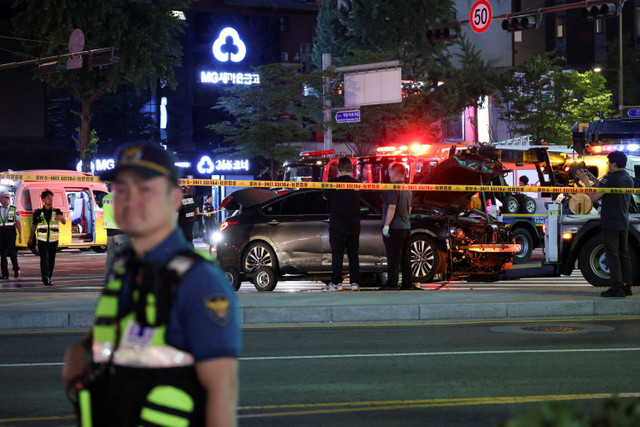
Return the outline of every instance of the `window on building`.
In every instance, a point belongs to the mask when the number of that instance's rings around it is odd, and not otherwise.
[[[635,11],[635,35],[636,39],[640,39],[640,6],[636,6]]]
[[[595,22],[595,33],[597,34],[601,34],[605,32],[605,20],[603,19],[597,19]]]
[[[556,38],[564,38],[565,36],[565,17],[563,16],[557,16],[556,19]]]

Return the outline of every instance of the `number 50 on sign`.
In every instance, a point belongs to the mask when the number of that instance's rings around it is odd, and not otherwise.
[[[487,0],[477,0],[472,7],[470,13],[470,18],[469,18],[472,29],[477,33],[481,33],[485,31],[489,28],[492,18],[492,10],[490,5]]]

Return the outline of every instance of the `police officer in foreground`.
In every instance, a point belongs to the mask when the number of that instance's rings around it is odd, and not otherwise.
[[[8,261],[7,258],[11,259],[15,277],[19,277],[20,271],[16,254],[15,242],[16,240],[16,229],[20,244],[22,241],[22,232],[20,224],[20,216],[15,206],[10,205],[10,194],[6,191],[1,191],[0,195],[0,253],[1,261],[2,279],[9,279]]]
[[[91,420],[93,426],[185,425],[232,426],[236,424],[237,394],[237,361],[240,351],[240,329],[235,295],[224,275],[210,260],[195,252],[176,227],[176,211],[180,208],[182,196],[173,157],[159,146],[139,145],[121,148],[115,169],[105,172],[101,179],[113,182],[115,219],[122,232],[128,234],[131,241],[118,255],[96,307],[94,325],[86,338],[67,349],[62,374],[69,396],[76,396],[80,425],[88,425],[84,420]]]

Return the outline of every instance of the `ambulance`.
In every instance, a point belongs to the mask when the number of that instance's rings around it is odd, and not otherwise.
[[[41,193],[46,190],[50,190],[54,195],[53,208],[61,210],[67,220],[66,224],[60,224],[59,241],[59,248],[93,249],[97,252],[106,252],[107,236],[103,224],[102,198],[109,192],[106,186],[90,173],[67,170],[32,170],[5,172],[0,183],[1,190],[10,192],[12,203],[16,207],[21,217],[22,237],[22,242],[16,241],[16,248],[21,249],[26,248],[35,210],[42,207]],[[46,180],[50,176],[56,177],[51,180]]]

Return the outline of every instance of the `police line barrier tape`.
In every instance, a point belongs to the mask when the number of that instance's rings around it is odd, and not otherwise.
[[[601,193],[624,194],[640,194],[640,188],[631,188],[627,189],[615,188],[556,187],[518,186],[466,185],[440,184],[436,185],[428,184],[401,184],[379,183],[351,183],[329,182],[295,182],[275,181],[192,179],[182,178],[179,184],[183,186],[220,186],[243,187],[274,188],[325,189],[376,190],[442,191],[447,192],[455,191],[474,192],[503,192],[534,193]],[[101,182],[98,176],[56,175],[17,173],[0,173],[0,179],[6,179],[19,181],[71,182],[96,183]]]

